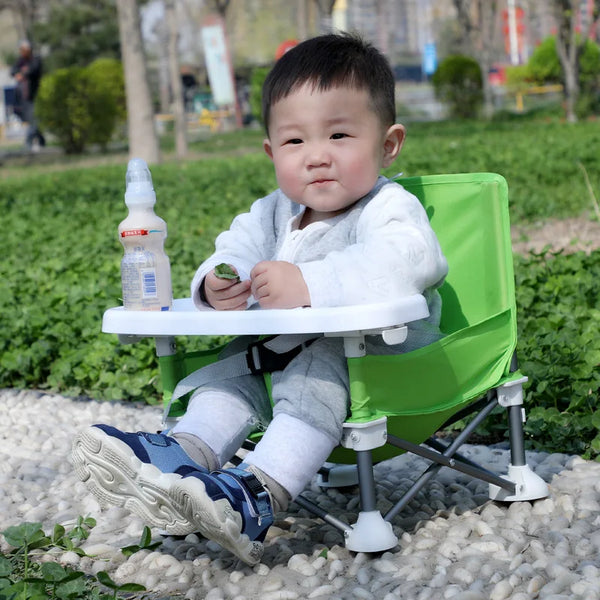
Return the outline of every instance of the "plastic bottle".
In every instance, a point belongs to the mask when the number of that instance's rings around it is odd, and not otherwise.
[[[167,236],[167,227],[165,221],[154,213],[156,197],[150,172],[144,160],[135,157],[129,161],[126,177],[125,202],[129,210],[127,218],[122,221],[118,227],[119,239],[124,248],[124,254],[121,265],[123,303],[125,310],[170,310],[172,306],[172,290],[169,259],[164,251],[164,241]]]

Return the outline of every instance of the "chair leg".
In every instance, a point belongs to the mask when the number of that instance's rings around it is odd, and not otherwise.
[[[345,447],[356,451],[356,467],[354,471],[358,476],[358,480],[360,499],[360,511],[355,524],[349,525],[337,519],[304,497],[300,496],[295,499],[296,503],[342,531],[345,539],[345,547],[354,552],[381,552],[395,547],[399,541],[394,533],[391,523],[384,519],[381,513],[376,507],[375,481],[373,472],[372,449],[384,445],[387,437],[386,417],[367,423],[344,423],[344,433],[341,444]]]
[[[395,547],[399,541],[394,533],[391,523],[385,520],[376,506],[375,485],[371,450],[356,451],[359,482],[361,508],[356,523],[346,533],[345,545],[347,549],[357,552],[381,552]]]
[[[387,436],[387,419],[385,417],[366,423],[345,423],[341,445],[356,451],[358,480],[360,497],[360,511],[356,522],[350,529],[345,532],[345,545],[349,550],[357,552],[381,552],[395,547],[398,541],[391,524],[383,518],[382,514],[376,507],[375,483],[373,470],[372,449],[376,448],[385,444]]]
[[[522,385],[528,379],[524,377],[499,387],[497,391],[498,403],[506,409],[509,423],[510,451],[510,463],[506,479],[515,483],[515,493],[511,494],[504,489],[492,484],[489,487],[489,497],[494,500],[503,501],[522,501],[533,500],[547,497],[549,493],[547,484],[527,466],[524,445],[523,423],[525,419],[525,412],[523,406],[523,394]]]

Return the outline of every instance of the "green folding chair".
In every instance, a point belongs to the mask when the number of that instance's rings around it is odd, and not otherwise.
[[[406,178],[397,180],[422,201],[449,263],[449,275],[440,290],[443,302],[441,328],[445,335],[440,341],[410,353],[395,355],[364,355],[364,335],[373,329],[361,306],[336,308],[341,322],[353,315],[361,322],[356,331],[344,334],[350,379],[351,407],[341,444],[320,472],[319,485],[338,488],[355,482],[359,484],[360,510],[356,524],[347,524],[301,495],[295,502],[342,531],[347,549],[371,553],[392,548],[398,543],[390,522],[443,465],[489,483],[489,498],[502,501],[532,500],[548,496],[548,486],[526,463],[523,432],[524,415],[522,386],[526,379],[517,368],[515,353],[517,338],[515,295],[506,180],[497,174],[477,173]],[[172,335],[197,333],[190,327],[136,328],[130,312],[124,320],[123,312],[113,308],[105,313],[104,331],[119,333],[122,341],[134,341],[149,334],[156,337],[165,401],[169,402],[177,383],[191,372],[215,361],[219,351],[176,354]],[[503,478],[461,456],[457,451],[475,429],[499,405],[506,408],[510,438],[510,467]],[[385,515],[377,509],[373,465],[408,450],[432,463]],[[370,310],[386,321],[376,327],[392,344],[402,337],[406,309],[422,316],[424,299],[407,299],[400,311],[387,317],[387,306]],[[448,444],[435,438],[435,433],[468,417],[468,425]],[[171,418],[185,412],[185,397],[170,405]],[[139,315],[142,323],[168,319],[168,312],[150,316]],[[287,311],[254,311],[267,319],[274,312],[277,320],[286,319]],[[202,333],[218,333],[219,324],[209,327],[203,326]],[[253,319],[253,333],[260,333],[260,320]],[[180,300],[176,310],[194,310]]]

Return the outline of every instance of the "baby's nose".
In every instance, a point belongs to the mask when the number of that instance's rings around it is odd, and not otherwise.
[[[313,167],[317,167],[329,164],[331,160],[330,152],[329,151],[324,144],[313,144],[308,148],[307,158],[307,162],[308,166]]]

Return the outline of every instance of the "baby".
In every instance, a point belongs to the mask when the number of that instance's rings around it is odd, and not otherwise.
[[[411,324],[406,342],[389,347],[377,336],[367,336],[367,352],[380,354],[407,352],[439,339],[440,298],[436,290],[447,274],[447,264],[420,202],[398,184],[380,176],[380,170],[392,164],[402,148],[406,130],[395,122],[394,78],[386,59],[372,46],[354,35],[332,34],[307,40],[287,52],[274,66],[263,87],[264,148],[274,165],[279,189],[254,203],[249,212],[235,217],[229,230],[218,235],[214,254],[200,266],[193,279],[190,292],[196,305],[221,310],[243,310],[257,303],[262,309],[336,306],[380,302],[420,292],[428,300],[430,318]],[[159,434],[122,432],[107,425],[95,425],[80,434],[73,445],[77,472],[103,500],[131,509],[150,524],[177,535],[198,531],[252,565],[262,558],[264,538],[276,512],[283,510],[305,487],[341,440],[343,424],[350,408],[347,364],[341,339],[320,337],[300,350],[286,366],[272,373],[272,390],[269,396],[262,375],[233,377],[196,389],[185,414],[171,431]],[[237,468],[223,468],[253,429],[264,429],[262,439]],[[214,268],[227,263],[239,278],[220,278]],[[240,350],[249,340],[237,339],[230,351]]]

